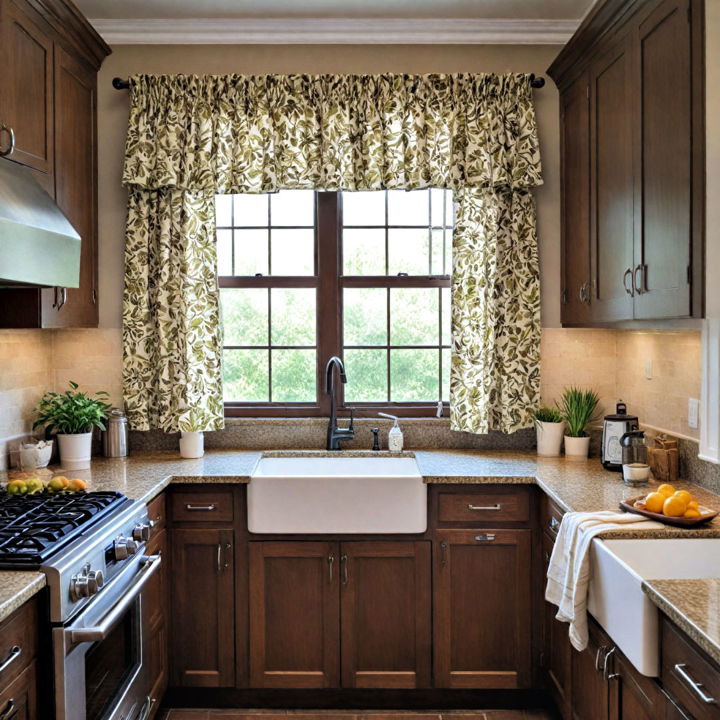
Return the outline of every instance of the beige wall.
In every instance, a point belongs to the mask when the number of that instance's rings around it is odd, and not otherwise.
[[[120,181],[128,112],[128,93],[112,89],[111,79],[116,76],[125,78],[135,73],[256,74],[276,73],[491,72],[532,72],[542,75],[561,48],[554,46],[283,46],[165,46],[116,46],[103,65],[98,78],[99,200],[99,244],[100,314],[102,327],[120,327],[123,262],[123,232],[126,197]],[[543,326],[559,327],[559,210],[559,150],[558,93],[549,78],[546,86],[535,93],[545,184],[536,191],[543,296],[542,305]]]

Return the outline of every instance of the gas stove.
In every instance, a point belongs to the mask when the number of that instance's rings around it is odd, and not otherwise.
[[[117,512],[130,501],[119,492],[80,492],[75,494],[0,495],[0,568],[11,569],[37,569],[80,535],[87,533],[95,524]]]

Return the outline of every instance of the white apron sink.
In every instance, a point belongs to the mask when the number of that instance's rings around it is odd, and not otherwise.
[[[414,458],[364,457],[279,457],[261,458],[253,473],[248,488],[248,524],[251,533],[299,534],[422,533],[427,529],[427,486],[423,481]]]
[[[642,581],[656,579],[720,578],[720,539],[656,539],[594,540],[591,549],[591,570],[588,600],[588,609],[641,674],[652,677],[659,675],[659,610],[642,590]]]

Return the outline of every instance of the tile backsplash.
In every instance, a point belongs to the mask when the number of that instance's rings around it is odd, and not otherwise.
[[[689,397],[700,397],[700,331],[669,331],[655,332],[603,329],[567,329],[545,328],[541,340],[541,394],[543,403],[552,405],[560,396],[564,387],[573,384],[595,388],[600,395],[603,412],[611,411],[619,398],[625,401],[633,414],[639,415],[642,423],[690,438],[698,438],[698,430],[687,427],[687,402]],[[30,432],[32,410],[43,392],[50,389],[63,390],[69,380],[76,380],[86,391],[108,390],[113,404],[122,404],[121,369],[122,348],[120,329],[100,329],[54,330],[0,330],[0,468],[6,457],[6,439]],[[434,437],[442,446],[460,441],[444,430]],[[484,447],[493,436],[471,442],[468,446]],[[242,443],[242,433],[228,432],[228,439]],[[648,359],[652,365],[651,379],[645,378]],[[513,439],[525,445],[525,433]],[[264,437],[258,426],[254,432]],[[494,446],[504,445],[496,438]]]

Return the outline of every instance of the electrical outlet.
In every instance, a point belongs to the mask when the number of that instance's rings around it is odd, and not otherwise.
[[[688,398],[688,426],[691,428],[698,428],[699,406],[699,400],[695,398]]]
[[[653,378],[653,363],[652,358],[647,358],[645,362],[645,378],[649,380]]]

